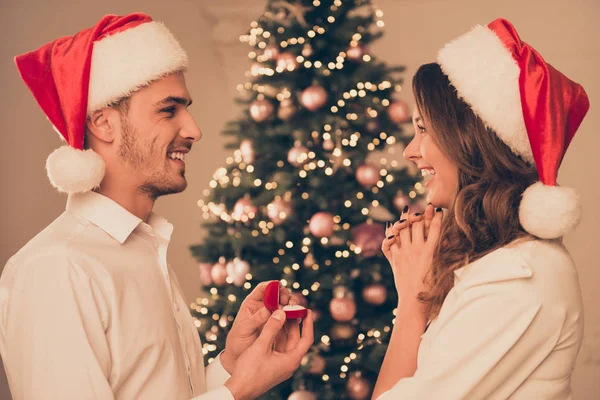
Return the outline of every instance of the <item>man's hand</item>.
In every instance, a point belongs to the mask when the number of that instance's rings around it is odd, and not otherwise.
[[[225,384],[236,400],[254,399],[278,384],[290,378],[299,366],[302,359],[314,343],[314,335],[312,314],[310,310],[302,325],[302,334],[298,331],[298,336],[292,341],[288,341],[286,346],[277,349],[276,340],[278,335],[282,330],[286,322],[285,313],[281,310],[276,310],[266,323],[260,335],[256,340],[238,359],[235,365],[232,376]]]
[[[229,374],[232,374],[237,360],[241,354],[253,344],[258,337],[263,326],[269,319],[271,312],[264,307],[263,302],[264,292],[266,287],[269,282],[261,282],[246,298],[242,303],[232,327],[227,336],[225,349],[220,358],[221,364]],[[291,297],[291,292],[280,284],[280,304],[287,305]],[[278,339],[278,343],[286,339],[285,331],[284,329]]]

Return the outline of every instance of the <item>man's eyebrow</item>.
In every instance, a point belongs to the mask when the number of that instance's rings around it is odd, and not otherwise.
[[[185,106],[189,106],[193,103],[191,99],[189,100],[185,98],[176,96],[169,96],[159,101],[154,104],[155,107],[159,107],[175,103],[176,104],[184,105]]]

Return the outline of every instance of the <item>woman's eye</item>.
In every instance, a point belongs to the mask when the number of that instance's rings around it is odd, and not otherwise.
[[[425,127],[418,125],[417,126],[418,130],[422,133],[425,132]]]

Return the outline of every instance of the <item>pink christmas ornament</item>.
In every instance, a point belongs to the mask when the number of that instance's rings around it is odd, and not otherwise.
[[[326,363],[325,359],[321,356],[317,354],[313,354],[308,360],[308,366],[309,364],[308,371],[309,373],[319,375],[323,373],[325,369]]]
[[[347,384],[347,392],[349,397],[353,400],[365,400],[369,398],[371,393],[371,383],[365,378],[360,374],[354,374],[349,377]]]
[[[303,47],[301,54],[305,57],[309,57],[313,54],[313,50],[311,45],[309,44],[305,44]]]
[[[249,264],[245,261],[238,258],[236,258],[228,263],[227,262],[226,268],[228,276],[233,280],[234,285],[241,287],[246,281],[246,276],[249,272],[250,268]]]
[[[411,206],[411,201],[409,197],[405,195],[400,191],[399,191],[394,198],[392,202],[394,206],[398,211],[402,211],[405,206],[407,205]]]
[[[311,217],[309,224],[309,229],[311,233],[315,236],[320,238],[325,237],[329,237],[333,234],[334,230],[334,219],[333,215],[327,212],[318,212]]]
[[[330,139],[328,139],[323,141],[323,149],[327,151],[331,151],[334,149],[335,145],[335,143]]]
[[[315,393],[305,390],[297,390],[292,393],[288,398],[288,400],[317,400],[317,397]]]
[[[362,62],[363,60],[363,56],[366,52],[366,48],[363,46],[359,45],[357,46],[353,46],[349,47],[346,53],[347,54],[347,58],[355,62]]]
[[[316,262],[316,261],[313,254],[312,253],[308,253],[305,258],[303,263],[304,267],[308,268],[312,268],[312,267]]]
[[[277,69],[282,70],[293,71],[298,65],[296,58],[296,56],[289,52],[283,52],[285,53],[280,53],[277,57]]]
[[[242,161],[247,164],[252,164],[255,160],[255,154],[252,141],[249,139],[245,139],[241,142],[240,146],[240,150],[242,158]]]
[[[251,103],[250,108],[250,114],[253,120],[260,123],[265,121],[273,115],[274,107],[270,100],[263,99],[257,99]]]
[[[334,290],[334,297],[330,303],[330,312],[333,318],[334,319],[339,322],[348,322],[352,320],[356,314],[357,309],[356,304],[352,295],[347,288],[339,287]]]
[[[385,238],[385,225],[369,222],[365,222],[354,227],[351,232],[352,236],[352,240],[356,246],[358,246],[361,250],[361,255],[366,258],[375,256],[381,252],[381,247],[382,243]]]
[[[288,121],[296,114],[297,110],[297,108],[294,103],[291,99],[285,99],[280,102],[280,104],[277,113],[278,118],[284,121]]]
[[[374,165],[370,164],[363,164],[357,168],[356,173],[356,178],[360,185],[367,189],[370,189],[375,186],[377,182],[381,179],[379,168]]]
[[[391,121],[397,124],[409,122],[412,117],[411,111],[407,103],[401,100],[397,100],[390,104],[387,109],[388,115]]]
[[[200,277],[201,283],[205,286],[210,286],[213,282],[212,278],[211,273],[213,266],[212,264],[208,263],[199,263],[198,268],[199,266]]]
[[[289,201],[284,200],[278,196],[272,202],[267,205],[267,214],[269,218],[275,225],[279,225],[285,221],[292,212],[292,207]]]
[[[312,85],[305,89],[302,93],[300,99],[301,104],[307,109],[314,112],[322,107],[326,104],[328,96],[326,90],[322,87],[318,85]]]
[[[379,283],[372,283],[364,288],[362,294],[365,301],[369,304],[378,306],[384,304],[387,298],[388,292],[387,288],[383,284]]]
[[[246,222],[252,219],[256,216],[257,209],[252,202],[249,196],[244,196],[238,200],[234,206],[233,211],[231,215],[233,219],[239,221]]]
[[[227,275],[227,271],[225,263],[221,261],[213,265],[211,272],[211,276],[213,281],[215,285],[220,286],[224,285],[226,282]]]
[[[344,323],[335,323],[332,327],[330,332],[332,340],[340,341],[344,341],[350,339],[355,333],[353,328],[351,325]]]
[[[305,163],[308,158],[308,154],[309,150],[304,145],[297,144],[292,147],[288,153],[288,162],[292,165],[296,167],[300,167]]]

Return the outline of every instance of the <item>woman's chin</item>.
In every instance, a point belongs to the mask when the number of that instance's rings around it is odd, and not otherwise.
[[[431,204],[436,207],[447,208],[448,208],[448,205],[446,200],[445,202],[444,196],[440,196],[440,194],[435,190],[430,190],[427,194],[426,198],[426,202]]]
[[[428,193],[426,197],[426,202],[429,204],[430,203],[434,205],[436,205],[434,201],[435,200],[434,195],[433,197],[431,193]]]

